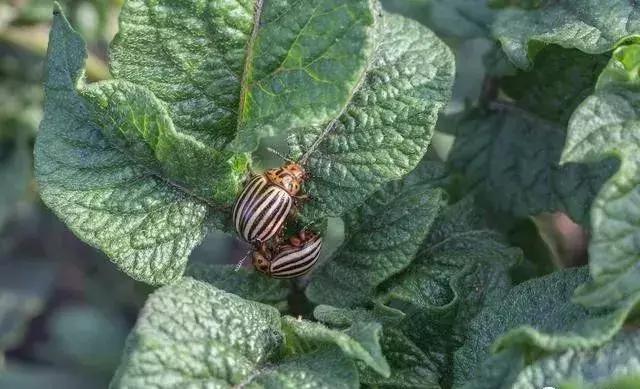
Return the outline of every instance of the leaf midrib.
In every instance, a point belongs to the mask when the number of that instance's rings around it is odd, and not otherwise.
[[[253,61],[255,48],[255,44],[260,28],[260,21],[262,13],[264,0],[257,0],[255,6],[252,32],[249,41],[248,39],[241,83],[241,87],[238,112],[237,129],[238,130],[243,126],[246,120],[245,114],[247,99],[249,92],[249,80],[253,71]]]

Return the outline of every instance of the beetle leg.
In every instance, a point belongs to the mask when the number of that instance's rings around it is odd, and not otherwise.
[[[297,207],[302,206],[304,202],[305,203],[312,200],[313,198],[311,195],[307,194],[300,194],[302,195],[298,195],[294,196],[294,202]]]
[[[246,174],[245,172],[244,183],[245,185],[252,179],[258,175],[259,174],[255,173],[250,166],[247,170]]]

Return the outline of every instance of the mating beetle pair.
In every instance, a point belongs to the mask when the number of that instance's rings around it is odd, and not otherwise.
[[[287,244],[277,244],[273,247],[269,247],[267,243],[279,234],[292,210],[296,207],[297,201],[305,197],[299,194],[302,184],[308,177],[304,169],[299,163],[289,162],[282,167],[268,170],[264,173],[251,178],[236,201],[233,211],[233,222],[238,235],[247,242],[253,245],[252,262],[256,269],[274,278],[291,278],[300,276],[309,271],[318,260],[323,239],[318,235],[309,231],[303,230],[296,236],[290,238]]]

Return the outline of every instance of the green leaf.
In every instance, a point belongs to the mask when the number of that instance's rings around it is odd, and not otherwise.
[[[632,308],[631,303],[618,309],[589,309],[577,304],[571,300],[576,288],[588,280],[589,274],[586,268],[559,271],[548,276],[527,281],[515,287],[505,296],[493,300],[471,321],[466,337],[465,345],[455,353],[455,378],[458,383],[462,383],[485,369],[482,365],[483,361],[489,357],[490,352],[516,347],[531,355],[539,355],[541,351],[562,351],[572,348],[582,349],[596,347],[604,344],[615,336],[621,329],[625,319]]]
[[[319,323],[300,320],[289,317],[283,317],[283,325],[287,338],[287,347],[291,348],[293,353],[299,352],[303,353],[315,347],[330,344],[336,345],[349,357],[361,361],[381,375],[387,377],[390,373],[390,368],[381,350],[379,342],[382,332],[382,326],[375,322],[355,322],[350,327],[343,331],[331,329]]]
[[[640,94],[633,79],[634,75],[629,76],[630,84],[626,87],[619,82],[620,78],[611,78],[611,72],[625,69],[633,74],[638,64],[635,55],[637,48],[619,48],[599,81],[597,91],[580,105],[570,120],[568,135],[562,158],[562,162],[580,162],[587,163],[614,156],[620,160],[619,168],[598,193],[591,210],[591,228],[592,234],[589,246],[590,259],[589,264],[593,282],[581,289],[579,298],[581,302],[590,306],[615,306],[627,299],[636,300],[640,297],[640,270],[638,256],[640,245],[638,238],[638,193],[640,189],[640,161],[638,157],[640,150]]]
[[[543,357],[525,367],[522,363],[515,362],[524,360],[521,350],[512,350],[498,354],[490,358],[472,381],[467,382],[464,388],[473,389],[489,389],[506,387],[521,388],[537,388],[550,387],[580,389],[613,388],[617,389],[637,387],[638,377],[640,373],[639,360],[638,356],[640,351],[640,333],[636,331],[629,333],[621,333],[610,342],[601,347],[587,350],[579,350],[573,349]],[[511,369],[507,373],[506,365]]]
[[[621,374],[621,377],[618,377],[606,380],[602,380],[602,383],[592,385],[581,383],[576,380],[571,380],[567,383],[564,383],[559,386],[560,389],[606,389],[610,388],[621,389],[634,389],[640,385],[640,374],[635,374],[627,375]]]
[[[640,84],[640,45],[635,44],[627,46],[622,46],[615,50],[612,55],[613,58],[603,70],[600,74],[596,88],[598,90],[617,85],[624,88],[637,88]]]
[[[344,114],[331,124],[331,130],[317,149],[311,153],[308,163],[308,169],[314,178],[307,184],[307,191],[315,200],[306,207],[305,212],[310,218],[317,218],[327,215],[340,215],[358,205],[385,183],[402,177],[414,168],[422,158],[429,144],[439,111],[447,104],[450,96],[454,73],[454,61],[450,49],[431,32],[416,22],[397,16],[385,13],[378,24],[378,45],[362,85],[353,97]],[[300,155],[309,149],[325,127],[315,127],[298,132],[289,142],[295,154]]]
[[[95,122],[102,129],[102,134],[109,144],[129,156],[134,162],[158,176],[162,177],[175,187],[185,187],[204,199],[212,198],[219,204],[231,203],[240,189],[240,182],[244,177],[247,160],[245,156],[230,156],[205,145],[191,136],[178,133],[175,129],[167,111],[162,104],[147,88],[126,81],[117,80],[92,84],[80,90],[81,95],[87,100]]]
[[[382,340],[382,349],[384,354],[388,356],[391,367],[391,373],[390,377],[382,377],[374,373],[369,369],[360,372],[361,380],[364,384],[374,387],[427,388],[440,389],[438,369],[433,363],[428,355],[422,350],[406,335],[401,331],[391,328],[384,330],[384,336]]]
[[[612,0],[604,2],[600,0],[561,0],[547,2],[536,10],[528,10],[509,8],[499,12],[493,26],[493,36],[498,39],[510,60],[517,66],[523,69],[530,68],[538,52],[547,44],[554,44],[567,48],[574,48],[589,54],[599,54],[612,50],[621,40],[637,36],[640,31],[640,10],[635,3],[624,0]]]
[[[622,333],[601,348],[587,351],[577,351],[571,350],[564,353],[543,359],[525,369],[514,383],[515,388],[527,384],[534,387],[543,387],[544,385],[559,386],[562,380],[580,381],[584,384],[591,384],[604,383],[611,378],[634,374],[640,374],[640,334],[636,331],[632,333]],[[610,388],[621,388],[618,386],[610,386]]]
[[[538,54],[535,66],[531,71],[518,71],[516,75],[500,79],[500,86],[510,97],[516,100],[516,105],[545,119],[565,125],[568,121],[570,116],[578,105],[593,92],[595,81],[609,59],[604,55],[589,55],[574,49],[568,50],[556,45],[551,45],[546,47]]]
[[[281,357],[280,353],[284,342],[284,336],[278,311],[272,307],[243,299],[237,296],[219,290],[205,283],[189,278],[185,278],[155,292],[148,300],[134,329],[128,339],[124,357],[112,383],[113,388],[196,386],[232,387],[236,385],[250,387],[281,388],[298,388],[304,380],[311,387],[327,388],[334,387],[356,388],[358,380],[353,364],[335,349],[330,347],[311,354]]]
[[[615,163],[611,160],[589,165],[575,164],[560,165],[560,156],[566,134],[560,126],[537,117],[510,105],[501,104],[494,106],[489,112],[471,111],[460,123],[456,139],[450,154],[448,162],[452,168],[464,174],[471,189],[477,190],[482,200],[493,209],[519,217],[524,217],[548,211],[565,211],[574,221],[587,224],[589,210],[598,190],[614,169]]]
[[[468,198],[447,208],[435,222],[417,257],[407,269],[384,283],[372,311],[358,308],[347,310],[319,305],[313,315],[318,319],[336,326],[344,326],[360,322],[378,322],[383,324],[382,350],[391,367],[391,376],[384,378],[369,369],[360,369],[361,381],[369,385],[414,388],[449,387],[452,380],[452,367],[453,353],[461,346],[469,323],[487,302],[500,299],[512,287],[508,269],[522,256],[519,250],[510,248],[500,241],[497,234],[487,229],[483,214]]]
[[[315,0],[308,2],[281,0],[268,2],[247,0],[234,1],[218,0],[210,2],[165,0],[158,2],[136,0],[125,3],[120,18],[120,31],[112,45],[112,71],[115,76],[147,87],[167,104],[178,131],[192,135],[207,144],[220,148],[234,139],[233,148],[252,151],[260,136],[281,134],[293,127],[322,124],[339,115],[353,93],[372,50],[373,8],[368,0],[359,0],[346,3],[336,0]]]
[[[393,189],[393,184],[373,195],[359,208],[350,213],[346,222],[346,240],[336,253],[312,273],[311,281],[306,291],[308,298],[314,302],[341,307],[347,307],[365,303],[374,294],[375,290],[382,282],[406,268],[412,261],[438,212],[443,202],[444,193],[428,184],[414,185]]]
[[[117,138],[112,127],[101,128],[96,124],[83,98],[78,95],[75,87],[80,85],[86,53],[84,43],[57,9],[50,35],[45,87],[46,94],[45,113],[35,146],[35,169],[42,199],[83,241],[104,251],[118,267],[135,279],[150,283],[163,283],[179,277],[183,272],[189,253],[203,239],[210,214],[206,204],[133,159],[130,152],[119,148],[112,140]],[[136,104],[135,110],[146,110],[147,106],[136,106],[141,100],[131,100],[126,103]],[[124,107],[116,106],[113,113],[123,113]],[[128,132],[133,124],[124,122]],[[160,107],[156,106],[155,115],[161,113]],[[99,86],[89,89],[95,92]],[[122,119],[114,115],[113,120]]]
[[[391,12],[398,12],[408,17],[414,18],[427,26],[439,35],[454,38],[471,39],[490,35],[490,26],[495,13],[489,8],[485,1],[469,0],[386,0],[382,0],[383,5]]]
[[[454,352],[461,346],[471,321],[485,305],[504,296],[512,285],[508,270],[523,256],[519,250],[507,247],[496,233],[487,229],[483,215],[468,198],[451,206],[438,218],[415,261],[404,272],[388,281],[386,291],[379,296],[379,300],[405,313],[406,317],[398,324],[385,326],[386,346],[383,350],[398,350],[388,359],[394,373],[387,383],[393,385],[413,382],[415,373],[428,371],[432,381],[448,387],[453,379],[452,363]]]
[[[297,355],[284,360],[274,369],[267,368],[250,379],[243,387],[254,389],[262,388],[271,389],[296,389],[300,388],[325,389],[354,389],[359,387],[358,374],[353,363],[336,348],[331,349],[324,349],[307,354]]]
[[[289,292],[289,283],[285,280],[280,280],[267,277],[253,270],[249,270],[242,268],[236,270],[235,266],[217,265],[207,265],[195,263],[190,263],[185,273],[188,276],[200,281],[206,282],[219,289],[239,296],[245,299],[260,302],[266,304],[273,305],[284,310],[287,305],[287,299]]]
[[[527,9],[527,10],[540,8],[540,7],[550,0],[488,0],[489,5],[494,8],[517,7],[521,9]]]
[[[359,323],[384,323],[384,330],[381,342],[383,354],[389,357],[392,364],[391,375],[385,377],[361,365],[359,370],[362,383],[372,386],[380,386],[391,385],[395,387],[412,388],[439,388],[437,371],[427,355],[403,333],[395,327],[406,317],[402,312],[376,303],[372,311],[361,308],[349,309],[343,309],[322,305],[315,308],[314,317],[322,322],[329,323],[334,326],[343,327],[353,326]]]

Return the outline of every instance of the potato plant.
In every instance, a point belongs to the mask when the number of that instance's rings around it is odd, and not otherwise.
[[[121,8],[118,34],[110,45],[110,80],[90,83],[85,77],[87,51],[83,40],[55,5],[46,62],[44,114],[35,143],[35,173],[42,201],[83,241],[105,253],[117,268],[134,279],[157,287],[140,313],[110,386],[117,388],[213,387],[316,388],[392,387],[397,388],[640,388],[640,334],[633,316],[640,299],[640,49],[640,5],[626,0],[482,1],[473,0],[385,2],[386,8],[374,0],[127,0]],[[339,219],[344,225],[344,239],[309,275],[297,280],[277,280],[245,268],[190,261],[190,255],[212,230],[235,234],[231,219],[232,206],[252,170],[260,165],[258,148],[269,139],[286,139],[286,155],[294,160],[309,152],[304,190],[311,197],[288,223],[288,230],[310,226],[322,234],[331,234]],[[588,259],[569,263],[554,247],[563,231],[543,226],[549,215],[566,220],[588,240]],[[476,38],[486,43],[481,88],[465,95],[464,71],[467,58],[458,50],[458,80],[453,50]]]

